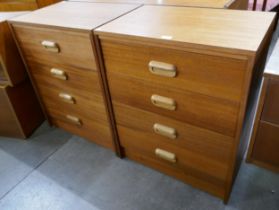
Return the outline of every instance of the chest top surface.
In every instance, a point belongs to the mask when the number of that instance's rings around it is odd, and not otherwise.
[[[91,30],[103,24],[124,14],[138,7],[140,5],[128,4],[120,4],[98,3],[72,2],[62,2],[55,4],[19,17],[13,18],[12,22],[32,24],[51,26],[68,28],[86,30]]]
[[[3,22],[9,19],[14,18],[18,16],[20,16],[28,13],[27,11],[25,12],[0,12],[0,22]]]
[[[96,29],[95,33],[101,35],[105,35],[123,37],[131,39],[146,40],[151,40],[157,42],[171,43],[180,47],[184,45],[188,47],[192,45],[198,45],[215,47],[219,48],[249,52],[255,53],[260,46],[275,17],[275,13],[254,12],[233,10],[216,9],[179,7],[144,6],[143,6],[126,15],[115,20]]]
[[[264,74],[264,76],[270,77],[274,78],[279,79],[279,39],[277,39],[277,41],[273,51],[270,58],[267,63]]]
[[[118,3],[130,3],[141,4],[168,5],[191,6],[196,7],[201,7],[220,8],[225,8],[231,5],[234,1],[235,0],[79,0],[78,1],[87,2],[99,2]],[[69,0],[72,1],[77,1],[77,0]]]

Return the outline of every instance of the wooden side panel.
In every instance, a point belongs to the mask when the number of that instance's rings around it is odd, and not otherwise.
[[[229,4],[228,8],[231,9],[243,10],[247,10],[248,8],[248,4],[249,0],[235,0],[230,4]]]
[[[44,116],[41,109],[33,89],[29,81],[26,81],[15,87],[11,87],[1,88],[0,113],[0,120],[1,124],[0,129],[0,135],[2,135],[21,138],[25,138],[32,134],[32,133],[44,120]]]
[[[0,86],[0,136],[12,136],[20,138],[24,137],[22,133],[17,120],[14,112],[13,107],[12,107],[7,94],[6,91],[6,87],[4,86]]]
[[[27,76],[24,65],[21,58],[15,43],[7,22],[0,22],[0,84],[6,83],[7,84],[12,86],[17,84],[23,81]]]
[[[263,109],[262,118],[260,118],[264,121],[272,123],[279,125],[279,80],[274,79],[270,79],[269,81],[269,85],[267,91],[265,102]]]
[[[275,125],[265,122],[261,121],[258,130],[255,141],[254,148],[252,154],[252,158],[257,161],[264,163],[271,166],[272,167],[277,168],[277,171],[279,171],[279,154],[278,150],[279,146],[279,126]]]
[[[0,3],[0,11],[25,11],[34,10],[38,9],[38,6],[36,0],[32,0],[28,1],[24,0],[9,0]]]

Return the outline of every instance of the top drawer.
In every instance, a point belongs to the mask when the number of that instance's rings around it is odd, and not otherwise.
[[[45,63],[69,65],[73,67],[96,70],[97,69],[96,64],[95,57],[93,53],[90,32],[77,32],[58,29],[38,27],[21,25],[13,24],[13,26],[17,39],[22,50],[25,58],[27,62],[34,61],[41,61]]]
[[[241,99],[246,71],[247,60],[242,60],[238,59],[214,56],[203,54],[193,53],[180,50],[176,50],[130,43],[119,41],[113,41],[106,39],[102,39],[101,42],[104,58],[105,65],[107,71],[122,73],[134,77],[146,80],[152,83],[173,87],[177,89],[191,91],[206,95],[239,102]],[[152,69],[150,70],[150,64]]]
[[[279,103],[279,80],[274,79],[270,79],[269,82],[269,86],[268,86],[266,98],[264,104],[262,116],[262,120],[279,125],[279,109],[278,111]]]

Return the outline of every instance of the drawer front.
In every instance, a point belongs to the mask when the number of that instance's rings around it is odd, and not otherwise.
[[[15,117],[14,111],[9,100],[9,98],[6,91],[6,86],[0,86],[0,136],[9,136],[22,137],[22,134],[18,125],[17,119]]]
[[[185,122],[196,126],[208,129],[230,136],[234,136],[236,127],[239,107],[238,103],[231,102],[186,91],[176,90],[170,88],[149,83],[119,74],[115,73],[109,73],[108,78],[112,99],[113,101],[125,104],[152,112]],[[170,102],[166,101],[167,105],[169,103],[171,108],[175,107],[175,111],[164,107],[155,106],[152,96],[158,96],[162,96],[168,99]],[[154,100],[161,100],[160,98]]]
[[[102,93],[99,78],[97,72],[88,70],[89,71],[84,71],[77,68],[73,68],[68,66],[60,65],[50,66],[43,64],[33,63],[29,63],[29,70],[38,87],[42,83],[47,85],[53,89],[64,90],[72,89],[80,95],[86,98],[93,94],[98,96],[102,96]],[[50,70],[55,69],[63,72],[64,77],[56,77]]]
[[[279,108],[278,110],[279,104],[279,80],[271,79],[270,78],[265,100],[264,105],[262,116],[262,120],[273,123],[279,125]]]
[[[161,160],[161,159],[148,156],[144,152],[136,150],[132,150],[131,148],[127,149],[126,147],[125,151],[125,155],[129,158],[133,160],[160,171],[170,176],[175,177],[193,186],[201,189],[221,198],[223,198],[225,193],[225,186],[223,182],[224,181],[217,180],[214,178],[209,177],[207,174],[202,174],[195,172],[192,171],[194,170],[189,170],[185,171],[173,166],[173,165]]]
[[[48,114],[50,117],[51,122],[55,125],[64,129],[70,132],[88,139],[89,140],[93,141],[98,144],[112,149],[113,148],[112,139],[111,133],[109,125],[107,121],[100,121],[92,120],[91,116],[87,115],[81,115],[77,113],[70,113],[66,111],[68,110],[61,110],[57,111],[57,109],[54,109],[50,107],[47,110]]]
[[[233,138],[204,129],[193,126],[189,124],[184,123],[156,114],[138,109],[127,106],[122,104],[114,103],[114,111],[116,119],[117,125],[128,128],[144,134],[146,139],[155,139],[159,142],[164,142],[168,144],[174,145],[180,148],[183,148],[188,150],[208,157],[217,161],[229,162],[230,157],[233,147]],[[130,141],[134,141],[131,138]]]
[[[247,60],[241,60],[237,59],[213,56],[170,49],[161,48],[152,46],[146,46],[122,42],[112,41],[105,39],[101,41],[105,65],[107,72],[117,72],[146,81],[155,84],[172,87],[177,89],[196,92],[206,95],[239,102],[241,98],[244,86],[245,76],[246,72]],[[149,69],[149,64],[153,65],[153,74]],[[175,76],[171,77],[173,71],[173,67],[175,70]],[[160,76],[166,74],[166,72],[171,75],[165,76]],[[157,62],[164,62],[161,65]],[[155,63],[150,63],[151,61],[155,61]]]
[[[148,138],[145,132],[141,132],[140,130],[135,130],[119,125],[117,125],[118,130],[121,143],[125,150],[132,150],[137,151],[148,158],[153,159],[170,166],[174,169],[177,169],[192,175],[201,179],[207,180],[219,185],[224,185],[228,169],[228,167],[226,163],[214,160],[207,157],[186,149],[175,146],[176,145],[169,144],[163,141],[159,141],[155,138]]]
[[[73,67],[77,67],[81,69],[91,69],[96,70],[96,63],[92,48],[92,45],[90,37],[90,32],[76,32],[58,29],[43,28],[39,27],[27,26],[13,24],[14,30],[21,49],[27,62],[39,61],[53,65],[58,64],[64,64],[69,65]]]
[[[39,84],[38,89],[39,93],[46,108],[47,109],[52,108],[59,112],[67,111],[69,113],[80,114],[78,115],[88,116],[88,118],[94,121],[107,121],[107,115],[103,99],[101,96],[90,95],[86,98],[80,95],[79,95],[78,91],[70,89],[56,89],[48,88],[48,86],[44,84]]]
[[[258,161],[265,163],[274,167],[279,168],[279,155],[278,151],[279,145],[279,126],[275,126],[269,123],[268,123],[261,121],[258,129],[253,149],[252,154],[252,158]]]

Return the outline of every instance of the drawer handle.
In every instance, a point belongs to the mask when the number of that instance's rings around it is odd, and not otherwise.
[[[157,148],[155,150],[155,154],[160,158],[168,161],[174,163],[178,160],[176,160],[176,155],[173,153]]]
[[[167,137],[171,139],[175,139],[177,138],[177,134],[176,129],[170,127],[157,123],[153,125],[153,128],[154,132],[160,135]]]
[[[82,124],[81,120],[77,117],[70,115],[66,115],[66,117],[69,121],[70,122],[78,126],[81,126]]]
[[[53,67],[50,71],[51,75],[56,78],[63,80],[67,80],[68,78],[67,73],[62,70],[54,68]]]
[[[176,77],[177,72],[176,71],[176,67],[172,64],[165,63],[156,61],[150,61],[149,64],[149,71],[153,74],[168,77]]]
[[[64,93],[60,93],[59,96],[63,101],[71,104],[75,104],[75,100],[74,97],[68,94]]]
[[[48,51],[58,53],[60,52],[60,49],[57,43],[50,41],[45,40],[41,42],[41,44],[44,48],[45,49]]]
[[[151,99],[152,104],[158,107],[163,108],[169,110],[176,110],[176,103],[174,99],[169,98],[157,95],[153,95],[152,94]]]

